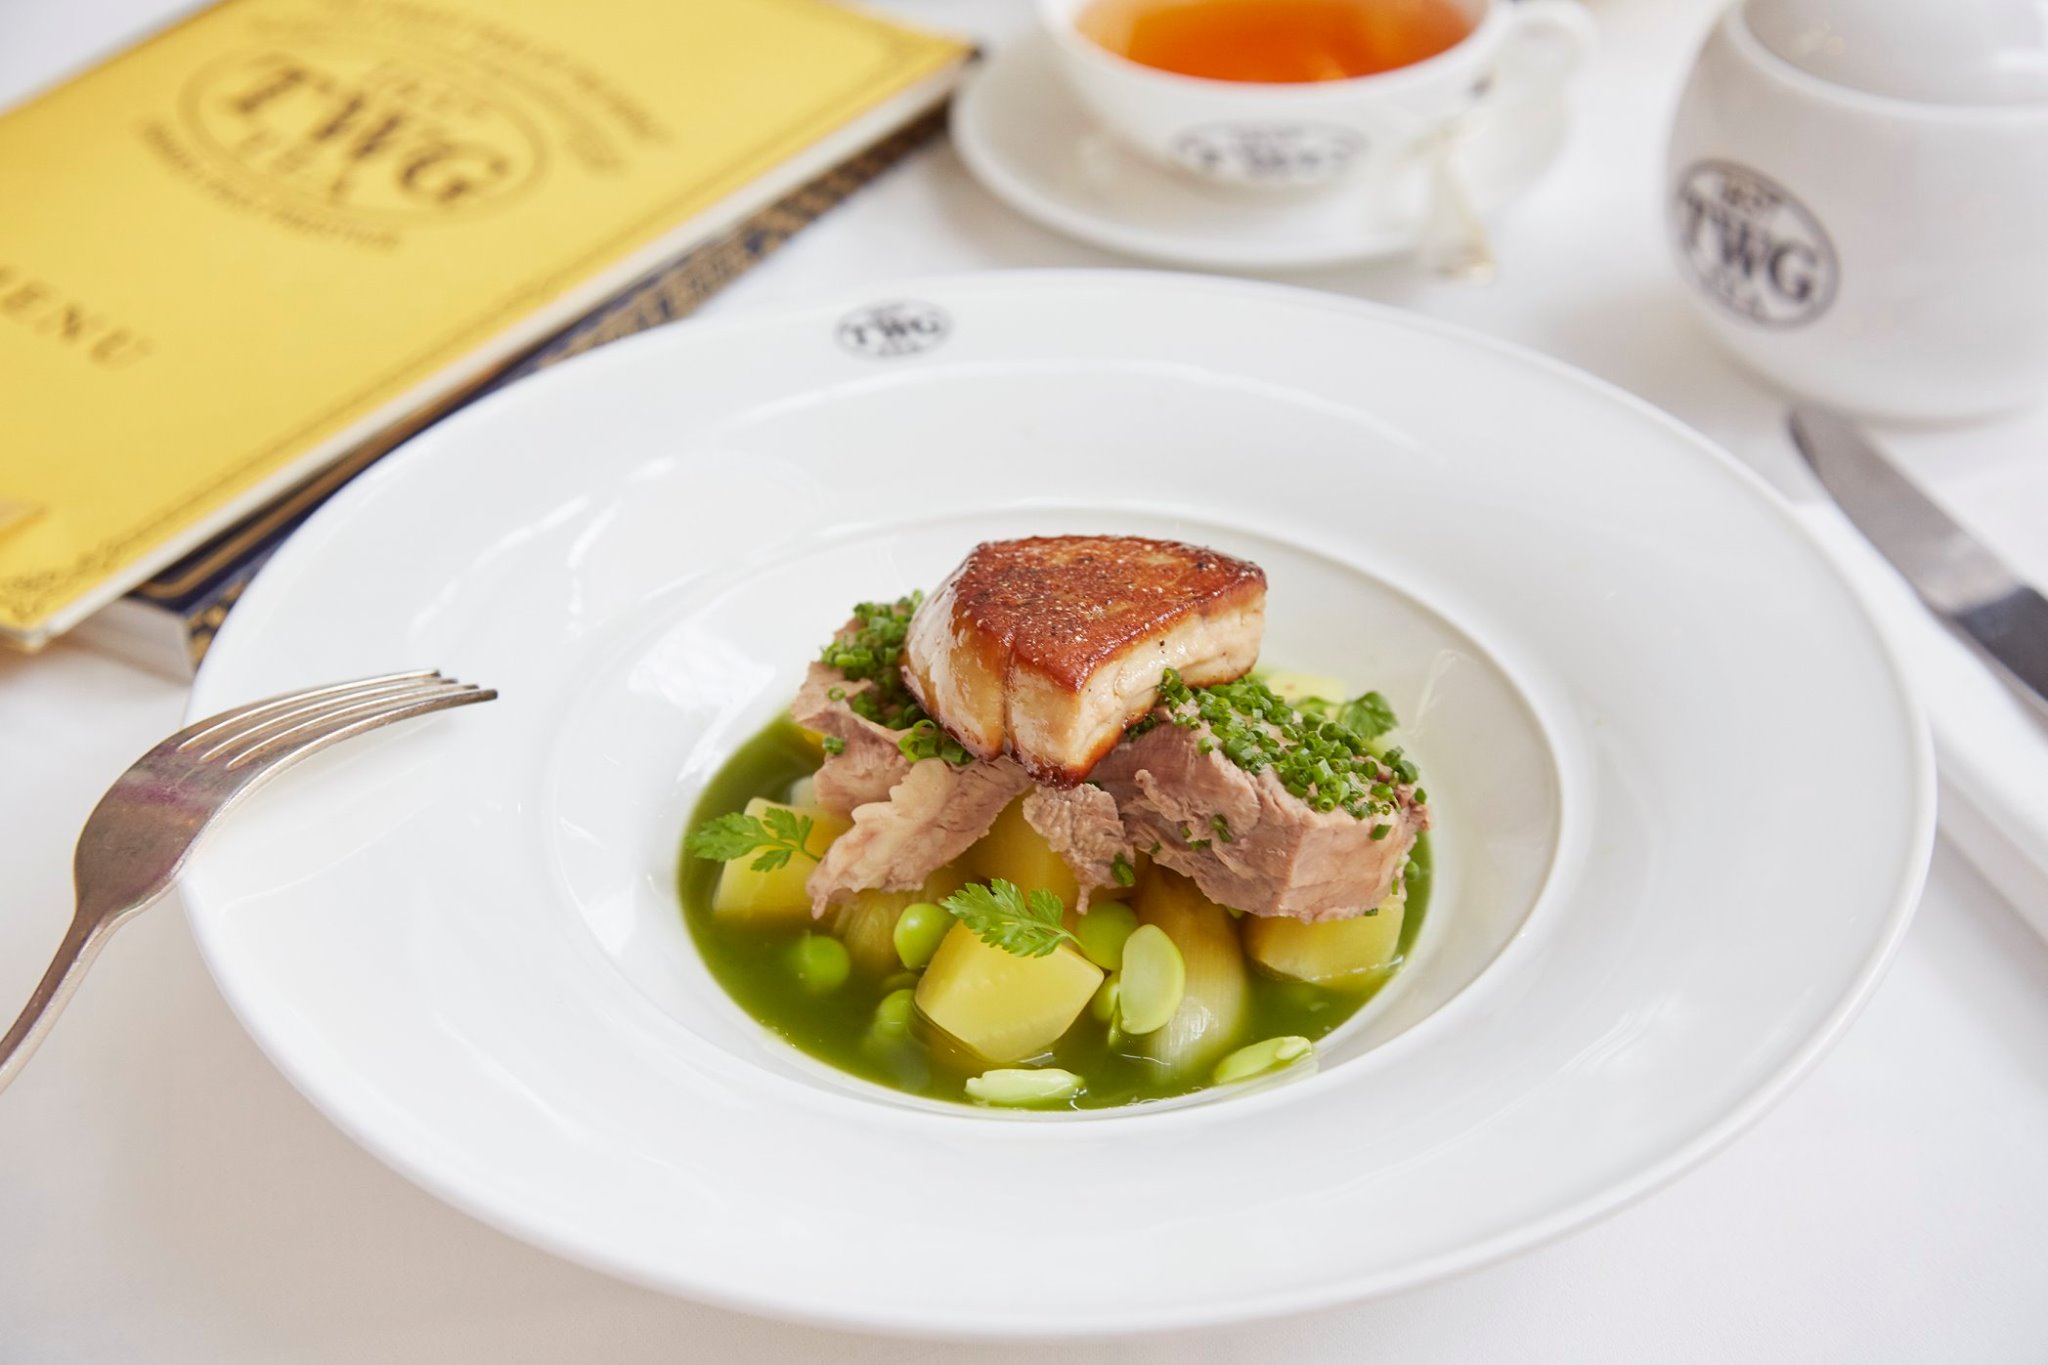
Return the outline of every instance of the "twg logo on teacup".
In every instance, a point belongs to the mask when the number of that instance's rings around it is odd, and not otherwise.
[[[1217,124],[1194,128],[1179,134],[1172,144],[1173,156],[1190,169],[1215,178],[1251,184],[1284,186],[1320,183],[1344,172],[1365,150],[1365,138],[1346,127],[1324,124]]]
[[[950,321],[945,312],[932,304],[915,301],[892,301],[860,309],[843,317],[836,326],[836,337],[844,348],[856,354],[871,358],[893,358],[915,354],[930,349],[944,340],[951,330]]]
[[[1682,265],[1703,293],[1740,318],[1765,326],[1786,327],[1802,325],[1818,318],[1835,298],[1839,263],[1829,238],[1814,215],[1785,188],[1747,167],[1722,160],[1693,163],[1678,180],[1670,210]]]

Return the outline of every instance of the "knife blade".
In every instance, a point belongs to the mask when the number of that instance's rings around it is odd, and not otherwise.
[[[1859,427],[1829,410],[1804,404],[1793,407],[1789,422],[1793,441],[1836,503],[1858,529],[1905,578],[1928,608],[1968,639],[2035,705],[2048,711],[2048,601],[1999,560],[1895,468]]]

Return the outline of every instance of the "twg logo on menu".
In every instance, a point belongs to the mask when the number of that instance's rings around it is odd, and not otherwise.
[[[1838,260],[1829,238],[1814,215],[1782,186],[1752,170],[1731,162],[1701,161],[1686,169],[1675,189],[1671,215],[1681,262],[1701,290],[1734,315],[1756,324],[1775,327],[1799,326],[1817,319],[1834,300],[1838,279]]]
[[[183,92],[180,111],[184,127],[204,156],[272,191],[290,194],[324,211],[357,218],[430,220],[489,206],[516,195],[541,177],[547,153],[536,122],[521,105],[534,99],[517,82],[444,60],[425,49],[409,51],[309,29],[280,35],[271,45],[234,54],[200,71]]]
[[[836,328],[837,339],[844,348],[861,356],[883,359],[912,355],[930,349],[944,340],[952,328],[947,315],[934,305],[915,301],[893,301],[857,310],[841,319]]]

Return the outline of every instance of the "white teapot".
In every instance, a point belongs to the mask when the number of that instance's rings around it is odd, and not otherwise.
[[[1737,0],[1711,31],[1682,98],[1672,134],[1665,191],[1668,227],[1680,272],[1710,329],[1737,357],[1785,389],[1872,416],[1925,422],[1988,416],[2048,398],[2048,9],[2030,0]]]

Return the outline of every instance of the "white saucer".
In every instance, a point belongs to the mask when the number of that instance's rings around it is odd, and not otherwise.
[[[1415,204],[1396,228],[1374,227],[1370,186],[1342,186],[1319,192],[1238,195],[1165,170],[1115,141],[1095,124],[1072,96],[1048,41],[1033,34],[998,51],[965,85],[952,105],[951,132],[962,159],[981,183],[1016,210],[1060,232],[1114,250],[1171,264],[1228,270],[1301,269],[1402,254],[1415,248],[1422,208]],[[1489,218],[1534,183],[1554,160],[1564,141],[1567,113],[1561,99],[1480,116],[1465,145],[1464,163],[1477,209]]]

